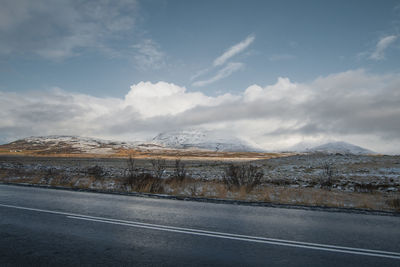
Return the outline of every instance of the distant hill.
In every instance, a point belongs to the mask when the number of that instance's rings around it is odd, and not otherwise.
[[[371,154],[375,154],[375,152],[346,142],[331,142],[325,144],[308,149],[305,149],[304,152],[317,152],[333,154],[337,153],[344,154],[364,155]]]
[[[0,145],[0,149],[8,152],[35,151],[35,154],[77,154],[81,153],[98,154],[114,154],[121,150],[132,149],[142,152],[176,150],[191,152],[193,151],[232,152],[266,152],[265,150],[253,146],[245,141],[235,137],[230,137],[222,136],[214,132],[195,129],[197,130],[185,130],[165,132],[157,135],[147,142],[141,141],[132,141],[128,142],[118,141],[113,141],[87,137],[61,135],[41,136],[30,137],[17,140],[8,144]],[[345,154],[364,155],[377,153],[368,149],[345,142],[332,142],[310,148],[306,143],[300,143],[287,151],[312,153]]]
[[[187,130],[185,131],[178,131],[161,133],[156,136],[150,141],[146,142],[140,141],[133,141],[129,142],[102,140],[97,138],[63,135],[40,136],[28,137],[0,146],[1,149],[12,152],[33,151],[37,154],[77,154],[82,153],[105,154],[113,154],[117,152],[121,149],[134,149],[138,151],[167,150],[175,149],[184,150],[204,150],[218,152],[261,152],[261,150],[256,148],[237,138],[225,138],[217,137],[214,133],[205,131],[195,130]]]
[[[75,136],[59,135],[52,135],[50,136],[39,136],[23,138],[8,144],[2,145],[3,148],[7,148],[11,151],[16,151],[20,150],[25,151],[41,151],[42,154],[52,153],[56,154],[61,153],[86,153],[105,154],[112,153],[121,148],[127,148],[133,145],[123,142],[109,141],[95,138]]]

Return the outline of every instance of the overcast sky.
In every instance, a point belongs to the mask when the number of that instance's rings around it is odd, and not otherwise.
[[[345,141],[383,153],[400,154],[400,1],[319,1],[198,1],[126,0],[114,1],[0,0],[0,143],[34,135],[67,134],[122,140],[148,139],[160,132],[171,130],[202,128],[240,137],[255,145],[274,150],[285,149],[298,144],[310,145],[333,141]]]

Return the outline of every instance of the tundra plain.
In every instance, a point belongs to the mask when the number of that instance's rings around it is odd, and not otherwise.
[[[400,212],[400,156],[305,153],[301,154],[289,153],[244,153],[197,151],[159,150],[153,153],[128,150],[120,150],[114,154],[78,154],[58,153],[36,154],[32,151],[27,153],[4,151],[0,156],[0,179],[1,183],[49,185],[59,187],[78,188],[117,192],[139,192],[203,198],[225,199],[282,204],[362,209]],[[243,176],[244,181],[232,184],[232,176]],[[253,167],[253,172],[249,174],[248,167]],[[240,167],[243,173],[238,174]],[[256,175],[258,180],[254,182]]]

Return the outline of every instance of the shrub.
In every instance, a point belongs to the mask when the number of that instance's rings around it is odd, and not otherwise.
[[[87,173],[90,175],[93,175],[95,179],[99,179],[103,177],[104,175],[104,171],[102,167],[97,165],[96,165],[92,167],[90,167],[87,169]]]
[[[130,186],[132,190],[142,192],[158,193],[162,193],[164,190],[163,182],[161,178],[154,177],[150,174],[143,171],[139,171],[139,170],[136,166],[135,159],[131,156],[127,159],[128,168],[128,172],[125,178],[125,184]]]
[[[363,184],[357,183],[354,186],[354,191],[357,192],[370,193],[377,189],[379,187],[376,185],[374,185],[370,183]]]
[[[143,192],[156,193],[162,193],[164,190],[163,180],[159,178],[154,177],[150,174],[146,173],[139,173],[141,174],[137,175],[131,188],[135,191]]]
[[[52,167],[48,168],[46,171],[46,175],[49,176],[56,176],[54,175],[58,174],[58,172],[56,168]]]
[[[128,172],[129,173],[125,174],[125,184],[131,185],[132,187],[135,182],[136,178],[138,174],[138,169],[136,168],[135,159],[130,155],[127,161],[128,168]]]
[[[153,169],[154,177],[160,179],[161,179],[165,171],[166,167],[166,163],[165,159],[157,158],[158,159],[153,159],[152,158],[151,163],[153,167]]]
[[[186,179],[186,169],[185,165],[180,159],[176,159],[175,161],[174,174],[174,178],[181,182]]]
[[[322,188],[325,188],[330,190],[333,184],[333,178],[335,174],[335,170],[332,164],[328,163],[324,163],[322,167],[322,173],[320,177],[320,184]]]
[[[264,175],[263,171],[262,171],[261,167],[250,164],[246,164],[238,165],[231,164],[225,169],[225,173],[223,176],[223,181],[228,188],[229,189],[235,188],[238,189],[241,187],[245,188],[246,192],[252,191],[255,187],[261,183],[261,180]]]

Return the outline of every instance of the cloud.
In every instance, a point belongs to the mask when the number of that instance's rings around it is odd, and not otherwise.
[[[139,69],[145,70],[152,69],[159,69],[165,66],[165,57],[164,53],[160,50],[159,45],[150,39],[145,39],[132,47],[136,50],[135,53],[134,58],[136,65]]]
[[[224,132],[242,137],[267,149],[284,149],[301,142],[312,143],[320,143],[330,140],[344,140],[382,153],[400,153],[400,91],[400,74],[375,74],[359,69],[323,76],[306,83],[296,83],[285,77],[279,77],[276,83],[267,86],[251,85],[236,95],[226,94],[213,97],[167,82],[142,82],[132,85],[124,98],[101,98],[88,95],[72,93],[57,89],[46,92],[16,93],[0,91],[0,139],[10,140],[31,135],[62,134],[72,134],[117,139],[131,140],[135,138],[148,138],[162,131],[197,127]]]
[[[215,76],[211,77],[210,79],[197,81],[191,84],[194,86],[197,87],[205,86],[220,80],[229,76],[233,73],[243,68],[245,64],[241,63],[233,62],[234,63],[229,63],[223,68],[218,71]]]
[[[190,81],[193,81],[192,86],[197,87],[205,86],[218,81],[224,78],[228,77],[233,73],[239,70],[244,68],[244,64],[240,62],[233,62],[225,63],[234,56],[243,51],[255,40],[255,35],[249,35],[246,39],[231,47],[219,57],[214,60],[213,66],[199,71],[193,75],[190,79]],[[226,65],[226,66],[219,70],[211,77],[209,79],[203,80],[194,81],[198,78],[210,72],[216,68],[221,67],[226,64]]]
[[[16,1],[10,0],[3,0],[0,12],[0,53],[5,54],[15,53],[20,54],[36,54],[48,59],[58,60],[77,55],[84,49],[89,49],[97,51],[115,53],[114,46],[115,41],[121,38],[126,38],[135,26],[136,1],[119,0],[115,1],[81,1],[77,0],[67,1],[39,0],[35,1],[25,0]]]
[[[220,56],[214,60],[213,65],[215,67],[223,65],[224,63],[237,54],[241,52],[247,48],[250,44],[252,44],[255,39],[255,36],[253,35],[249,35],[246,39],[231,47],[227,50]]]
[[[201,76],[205,75],[207,73],[212,69],[208,68],[207,69],[203,69],[199,71],[198,70],[195,74],[190,77],[190,81],[192,81],[196,79]]]
[[[380,39],[377,44],[375,49],[370,56],[370,59],[377,60],[383,60],[385,57],[385,50],[394,42],[395,42],[398,37],[399,36],[393,35],[388,35],[390,36],[386,36]]]
[[[171,83],[159,82],[154,84],[150,82],[142,82],[131,86],[131,89],[125,97],[124,108],[129,107],[136,110],[140,114],[142,118],[148,118],[156,116],[165,116],[178,114],[197,106],[212,106],[220,104],[224,100],[232,99],[232,96],[228,94],[217,97],[209,97],[200,92],[187,92],[185,87],[181,87]]]

